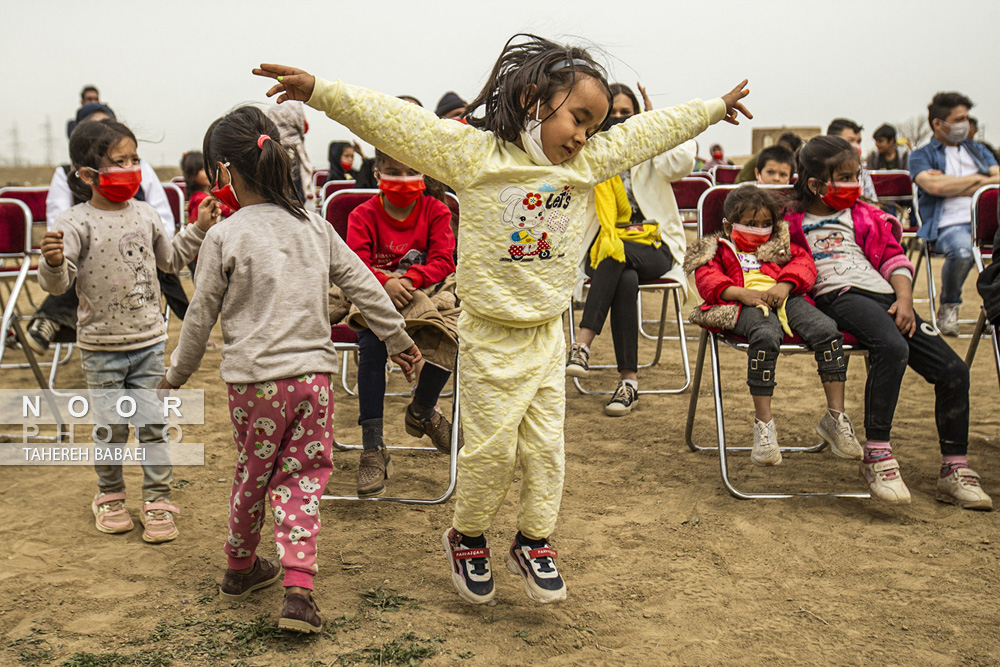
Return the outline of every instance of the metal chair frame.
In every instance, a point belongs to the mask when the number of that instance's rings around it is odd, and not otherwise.
[[[996,232],[997,220],[997,210],[995,206],[984,206],[984,209],[994,216],[992,226],[985,228],[981,227],[982,220],[979,214],[981,200],[989,192],[1000,192],[1000,186],[990,185],[981,188],[974,193],[971,207],[972,213],[972,228],[975,232],[972,239],[973,247],[973,255],[977,271],[981,273],[985,268],[985,255],[989,254],[990,258],[994,261],[992,243]],[[965,360],[967,365],[971,369],[978,347],[980,339],[984,332],[986,325],[986,312],[985,307],[981,307],[980,312]],[[998,382],[1000,382],[1000,344],[996,327],[992,328],[990,335],[994,360],[998,376]]]
[[[708,171],[711,173],[713,185],[734,185],[739,173],[742,169],[742,167],[738,165],[715,165]],[[728,177],[724,177],[720,180],[719,175],[722,173],[732,173],[732,181],[728,180]]]

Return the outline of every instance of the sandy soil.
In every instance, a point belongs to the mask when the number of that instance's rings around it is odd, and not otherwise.
[[[0,469],[1,541],[6,544],[0,578],[0,665],[334,665],[339,664],[516,665],[851,665],[986,666],[1000,664],[997,601],[1000,586],[998,514],[965,511],[934,501],[934,483],[939,459],[933,423],[933,389],[908,371],[894,431],[896,450],[914,498],[912,506],[895,509],[864,500],[817,498],[740,502],[722,489],[716,453],[691,453],[682,442],[689,395],[643,397],[637,412],[619,420],[602,415],[603,398],[568,391],[566,492],[554,540],[569,590],[568,602],[547,608],[528,602],[519,584],[497,560],[497,605],[485,608],[464,605],[452,589],[439,539],[449,522],[452,503],[424,508],[375,502],[326,502],[316,592],[328,630],[314,638],[287,637],[273,630],[282,597],[278,586],[255,594],[244,605],[221,602],[216,592],[225,564],[226,508],[234,459],[217,351],[210,351],[190,387],[206,390],[207,425],[184,430],[190,440],[206,442],[206,466],[176,469],[174,499],[181,509],[179,540],[155,547],[142,543],[138,530],[115,537],[97,533],[89,507],[96,481],[89,467]],[[863,490],[855,465],[825,453],[789,455],[778,469],[757,469],[743,452],[732,457],[732,477],[745,489]],[[823,404],[811,356],[781,359],[775,409],[783,443],[812,443]],[[981,352],[973,368],[971,460],[989,490],[1000,495],[996,374],[988,355]],[[400,454],[391,491],[433,497],[446,486],[447,460],[439,454]],[[751,431],[742,355],[722,350],[725,403],[731,441],[748,441]],[[517,480],[489,536],[497,553],[505,547],[514,530]],[[338,438],[359,442],[355,401],[337,393]],[[352,491],[358,454],[339,452],[330,492]],[[680,355],[672,348],[661,367],[641,372],[642,386],[676,382]],[[396,444],[412,444],[402,427],[403,398],[387,398],[387,440]],[[849,413],[861,425],[864,365],[856,358],[849,374]],[[696,436],[705,445],[714,438],[707,381]],[[77,355],[58,375],[61,387],[83,386]],[[33,386],[28,371],[7,371],[0,384],[6,388]],[[611,340],[605,335],[595,345],[594,362],[611,361]],[[130,468],[126,481],[137,499],[142,474]],[[594,384],[612,389],[614,377],[604,374]],[[266,528],[261,553],[275,553]],[[177,339],[180,324],[172,318],[170,350]],[[978,303],[970,280],[965,302]],[[952,343],[964,355],[967,339]]]

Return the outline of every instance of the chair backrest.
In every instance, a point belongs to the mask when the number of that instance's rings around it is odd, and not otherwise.
[[[0,188],[0,198],[16,199],[23,202],[29,208],[32,223],[45,223],[47,218],[46,213],[46,200],[48,192],[48,186],[11,186]]]
[[[690,176],[671,183],[672,190],[675,197],[678,209],[682,212],[693,212],[697,210],[700,197],[704,192],[712,187],[712,182],[706,178],[700,177]]]
[[[184,190],[176,184],[172,182],[161,183],[164,190],[169,204],[174,217],[175,229],[179,230],[184,226],[185,220],[185,197]]]
[[[1000,185],[989,185],[981,188],[974,193],[972,200],[972,229],[976,231],[973,236],[973,246],[983,255],[991,255],[993,250],[992,246],[998,227],[998,201],[1000,201]]]
[[[914,231],[919,229],[923,224],[919,206],[919,195],[920,187],[913,181],[911,192],[911,201],[912,205],[910,218],[911,226],[910,230]],[[904,230],[906,233],[908,230]]]
[[[352,189],[336,190],[323,201],[323,217],[332,224],[336,232],[346,241],[349,214],[356,208],[378,194],[379,190],[375,189]]]
[[[696,177],[703,178],[710,181],[714,184],[712,172],[708,171],[692,171],[687,177]]]
[[[329,170],[323,169],[318,169],[313,172],[313,183],[316,188],[321,188],[323,184],[326,180]]]
[[[31,252],[31,238],[32,214],[28,206],[21,199],[7,198],[0,198],[0,257],[6,258],[15,257],[23,257]]]
[[[735,184],[738,175],[742,168],[741,166],[731,165],[716,165],[710,169],[713,176],[713,183],[717,185],[731,184]]]
[[[338,180],[336,181],[330,181],[322,185],[322,188],[320,194],[321,201],[325,202],[328,197],[335,192],[347,189],[355,188],[356,182],[352,180]]]
[[[182,174],[182,176],[178,176],[172,177],[170,182],[174,183],[178,185],[183,188],[185,185],[185,178]]]
[[[910,174],[907,170],[877,170],[869,172],[879,201],[909,201],[913,199],[913,189]]]
[[[719,233],[723,231],[724,205],[726,198],[731,191],[743,186],[744,185],[717,185],[703,193],[698,203],[697,213],[698,231],[698,238]],[[781,197],[789,197],[794,189],[789,185],[758,185],[757,187],[771,191],[773,195]]]

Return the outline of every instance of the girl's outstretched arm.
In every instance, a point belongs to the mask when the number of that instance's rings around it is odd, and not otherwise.
[[[613,175],[665,152],[686,141],[699,135],[711,125],[722,120],[737,125],[739,112],[752,119],[752,116],[741,101],[748,93],[746,80],[722,97],[705,102],[699,99],[678,106],[638,114],[605,132],[600,133],[588,141],[580,155],[591,164],[593,172],[592,181],[603,182]]]
[[[399,161],[458,190],[464,189],[475,178],[496,142],[494,136],[454,120],[437,118],[432,112],[398,98],[338,81],[329,82],[298,69],[279,65],[264,64],[252,71],[257,75],[279,81],[266,92],[269,97],[280,94],[277,101],[296,100],[305,102],[347,127],[358,136]]]

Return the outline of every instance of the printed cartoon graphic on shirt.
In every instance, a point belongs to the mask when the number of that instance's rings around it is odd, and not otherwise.
[[[141,310],[149,303],[155,301],[156,294],[153,288],[153,277],[148,267],[148,261],[151,257],[150,252],[150,244],[145,234],[141,230],[124,235],[119,242],[119,251],[127,267],[134,275],[134,283],[124,297],[112,299],[108,309],[117,309],[123,312]]]
[[[747,253],[737,252],[736,254],[744,273],[748,273],[752,271],[759,271],[761,268],[761,264],[755,253]]]
[[[833,276],[856,275],[875,271],[856,243],[852,227],[847,226],[840,218],[829,218],[810,224],[803,225],[803,231],[812,250],[813,259],[818,268],[823,267],[818,273],[814,288],[820,288],[831,280]]]
[[[518,186],[511,186],[504,189],[500,195],[500,202],[506,205],[503,214],[503,222],[516,230],[509,234],[510,243],[505,256],[500,261],[521,261],[546,260],[555,256],[561,242],[561,236],[567,229],[569,217],[564,211],[568,208],[572,199],[572,187],[565,186],[560,190],[546,183],[535,191],[530,191]]]

